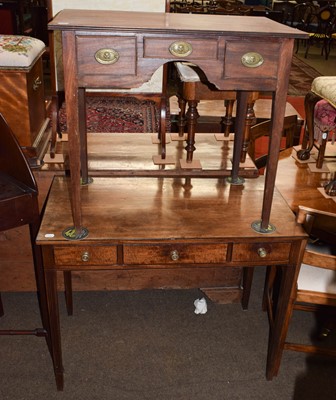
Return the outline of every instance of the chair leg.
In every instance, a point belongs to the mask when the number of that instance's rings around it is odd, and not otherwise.
[[[318,153],[318,155],[316,163],[316,168],[320,169],[323,165],[323,163],[326,147],[328,136],[328,132],[324,132],[323,135],[322,142],[319,146]]]
[[[299,160],[308,160],[310,156],[310,153],[313,148],[314,144],[314,110],[316,103],[322,98],[312,92],[308,92],[305,98],[304,105],[305,103],[306,124],[305,129],[306,129],[304,138],[301,150],[297,151],[297,156]]]

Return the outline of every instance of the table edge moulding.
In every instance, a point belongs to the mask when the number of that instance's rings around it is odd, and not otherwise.
[[[187,61],[198,65],[204,72],[209,80],[220,89],[237,91],[237,108],[238,122],[236,127],[231,176],[227,179],[233,184],[240,184],[244,181],[239,176],[239,160],[243,142],[244,126],[248,95],[252,91],[269,91],[273,93],[272,121],[272,132],[270,136],[269,153],[261,219],[255,222],[254,229],[261,232],[270,233],[276,228],[270,223],[270,216],[285,109],[287,89],[293,49],[294,39],[305,38],[307,34],[262,17],[204,15],[137,12],[78,10],[67,9],[60,12],[48,25],[50,30],[61,30],[62,36],[66,107],[68,122],[70,171],[72,186],[72,205],[74,229],[70,228],[76,238],[84,238],[90,230],[82,226],[82,217],[80,185],[90,183],[88,174],[85,117],[85,90],[89,88],[104,88],[123,89],[138,86],[148,80],[157,69],[165,63],[177,61]],[[161,158],[165,159],[165,137],[161,137]],[[189,148],[194,148],[194,138],[190,138]]]

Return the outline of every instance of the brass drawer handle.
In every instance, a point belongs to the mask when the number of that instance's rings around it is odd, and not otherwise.
[[[186,57],[192,53],[192,47],[190,43],[181,41],[177,41],[177,42],[172,43],[169,48],[169,52],[174,56],[179,57]]]
[[[254,52],[248,52],[242,56],[241,61],[244,66],[251,68],[255,68],[260,66],[264,63],[264,59],[260,53]]]
[[[88,262],[90,258],[89,252],[85,251],[82,255],[81,258],[83,262]]]
[[[33,85],[33,90],[36,91],[37,91],[42,84],[41,78],[39,77],[38,77],[34,80]]]
[[[267,252],[265,248],[258,248],[257,252],[260,258],[265,258],[267,256]]]
[[[104,48],[103,49],[99,49],[95,54],[95,58],[98,63],[103,64],[112,64],[116,63],[119,59],[119,54],[116,50],[112,49]]]
[[[171,255],[171,260],[176,261],[179,259],[179,254],[177,250],[173,250],[172,252],[171,250],[170,257]]]

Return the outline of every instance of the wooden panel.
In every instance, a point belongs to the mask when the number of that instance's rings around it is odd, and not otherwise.
[[[124,245],[124,260],[125,264],[145,265],[172,264],[176,264],[176,265],[188,263],[199,264],[205,264],[224,263],[226,259],[227,248],[227,244],[178,244],[150,245]]]
[[[21,146],[31,146],[38,134],[45,120],[44,88],[43,84],[42,61],[39,59],[30,71],[21,71],[0,70],[0,111],[3,115],[17,138]],[[34,86],[35,81],[39,81],[42,83]]]

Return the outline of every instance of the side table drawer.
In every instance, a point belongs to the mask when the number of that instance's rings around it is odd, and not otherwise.
[[[227,248],[227,244],[162,244],[158,245],[151,244],[147,245],[124,245],[124,263],[131,265],[148,265],[171,264],[213,264],[224,263],[226,260]]]
[[[195,59],[218,60],[218,39],[201,39],[177,37],[178,38],[147,38],[144,39],[144,58],[159,58],[170,59],[174,57],[177,59],[182,58],[188,58],[189,55],[194,61]]]
[[[112,265],[117,263],[117,246],[56,246],[54,249],[54,260],[56,265],[63,266],[81,266],[85,267],[86,265],[90,266],[95,265]]]
[[[111,75],[115,76],[126,75],[136,75],[136,37],[104,36],[77,36],[77,47],[78,71],[79,75],[90,75],[94,76],[95,74],[104,75]]]
[[[287,242],[283,243],[265,243],[262,242],[258,243],[245,243],[235,244],[233,247],[232,257],[232,261],[235,262],[239,261],[246,262],[250,261],[252,262],[261,261],[265,262],[272,261],[285,262],[289,260],[289,256],[291,247],[291,244]]]
[[[276,79],[278,71],[278,67],[280,50],[280,42],[264,42],[257,39],[253,41],[244,41],[228,40],[226,44],[225,57],[225,70],[224,74],[225,78],[239,78],[254,77],[260,79],[272,78]],[[261,56],[260,65],[258,64],[259,56]],[[244,66],[244,61],[248,63]],[[247,64],[251,61],[251,65]],[[244,58],[248,55],[247,59]]]

